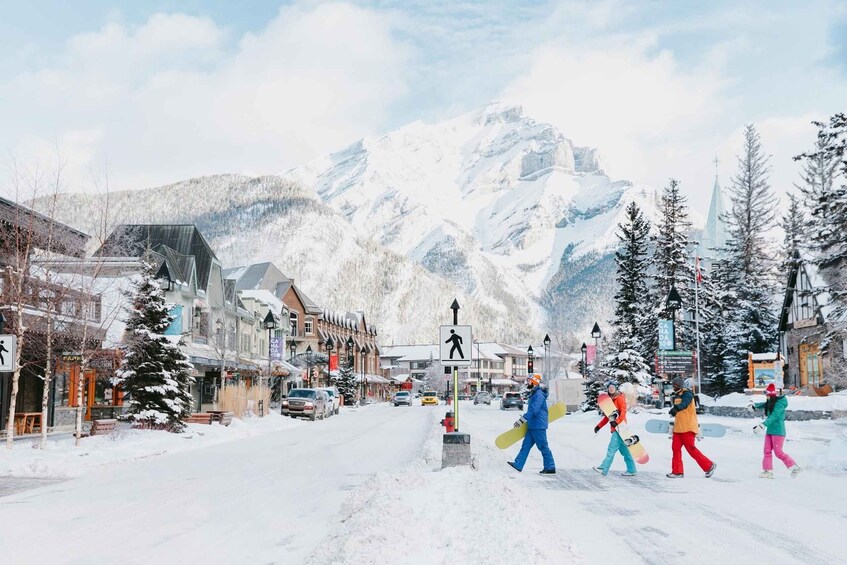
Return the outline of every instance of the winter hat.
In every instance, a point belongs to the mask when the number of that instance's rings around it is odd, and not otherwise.
[[[533,374],[529,376],[528,375],[527,382],[533,385],[534,386],[538,386],[541,382],[541,375],[539,374]]]
[[[619,389],[619,383],[615,380],[610,380],[605,383],[606,389],[613,386],[617,389]]]
[[[771,383],[766,387],[765,392],[767,396],[777,396],[778,394],[775,387],[774,383]]]
[[[684,380],[682,377],[678,376],[672,380],[672,385],[679,388],[684,388]]]

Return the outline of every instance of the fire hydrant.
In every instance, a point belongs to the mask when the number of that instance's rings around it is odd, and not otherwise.
[[[447,433],[455,432],[454,423],[454,413],[451,411],[447,411],[445,417],[445,418],[440,421],[441,425],[445,427]]]

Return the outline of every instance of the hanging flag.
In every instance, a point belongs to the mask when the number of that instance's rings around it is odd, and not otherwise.
[[[700,266],[700,258],[698,255],[695,259],[695,270],[696,276],[695,276],[697,284],[701,284],[703,279],[702,278],[702,274]]]

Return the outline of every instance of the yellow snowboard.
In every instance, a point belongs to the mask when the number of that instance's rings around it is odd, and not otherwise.
[[[496,447],[503,449],[510,447],[525,437],[527,430],[527,425],[525,422],[520,426],[509,430],[499,435],[495,440]],[[564,416],[567,412],[565,404],[561,402],[557,402],[548,408],[548,422],[552,422]]]

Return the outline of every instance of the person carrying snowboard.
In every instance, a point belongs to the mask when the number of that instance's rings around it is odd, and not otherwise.
[[[786,435],[785,422],[785,412],[788,402],[787,398],[778,392],[774,384],[770,383],[765,390],[766,401],[762,403],[751,403],[748,407],[751,411],[764,409],[765,420],[753,428],[754,433],[760,433],[764,428],[766,432],[764,443],[762,466],[763,470],[758,477],[773,479],[773,454],[782,461],[791,472],[792,478],[796,478],[801,469],[791,457],[782,450]]]
[[[514,461],[507,462],[510,466],[520,472],[523,468],[530,451],[534,445],[538,447],[543,459],[543,468],[540,474],[551,475],[556,473],[554,458],[548,444],[547,438],[548,420],[548,412],[547,401],[548,391],[540,386],[541,376],[533,373],[527,380],[527,386],[530,390],[529,394],[527,411],[520,419],[515,422],[514,427],[520,427],[525,421],[527,425],[527,432],[524,438],[519,452]]]
[[[607,450],[606,457],[600,465],[592,468],[597,472],[606,476],[617,452],[620,452],[624,459],[626,470],[622,476],[635,476],[637,472],[634,459],[616,429],[618,424],[626,422],[627,398],[619,389],[616,382],[612,381],[607,384],[607,392],[615,404],[617,416],[612,418],[604,416],[594,428],[595,434],[608,423],[610,427],[611,437]]]
[[[699,433],[699,427],[695,407],[694,398],[692,392],[685,388],[682,377],[675,377],[672,382],[674,391],[673,398],[673,405],[669,414],[674,417],[672,447],[672,472],[667,474],[667,478],[683,478],[684,472],[682,458],[682,447],[685,447],[690,456],[694,459],[705,473],[706,478],[712,477],[717,465],[707,458],[695,445],[695,440]]]

